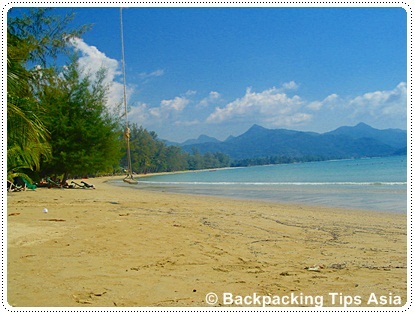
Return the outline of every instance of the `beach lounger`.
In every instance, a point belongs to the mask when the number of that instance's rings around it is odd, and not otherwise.
[[[93,184],[91,185],[83,181],[80,182],[83,183],[86,188],[90,188],[95,189],[95,186]]]
[[[72,183],[76,189],[76,187],[81,188],[85,188],[85,186],[84,185],[80,185],[80,184],[74,181],[71,181],[71,185]]]
[[[74,185],[74,187],[83,188],[90,188],[95,189],[95,186],[93,185],[91,185],[83,181],[81,181],[82,184],[77,183],[74,181],[73,181],[70,183]]]
[[[32,184],[25,179],[23,177],[22,179],[23,183],[24,181],[25,187],[26,188],[33,190],[36,190],[37,186],[34,184]]]
[[[19,186],[8,180],[7,181],[7,190],[11,192],[16,192],[21,191],[25,188],[23,186]]]
[[[56,187],[57,188],[63,188],[62,185],[54,181],[49,178],[47,178],[47,181],[49,185],[48,188]]]

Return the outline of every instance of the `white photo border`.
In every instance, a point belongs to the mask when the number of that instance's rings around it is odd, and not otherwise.
[[[414,2],[409,0],[403,1],[273,1],[79,1],[11,1],[7,0],[1,2],[2,49],[1,54],[2,91],[1,95],[2,105],[1,109],[2,127],[2,174],[1,178],[2,190],[1,200],[2,204],[2,256],[1,277],[2,281],[1,290],[1,313],[115,313],[255,313],[299,313],[408,313],[413,310],[413,275],[412,271],[413,257],[413,167],[413,41],[413,14]],[[6,184],[7,118],[6,104],[7,62],[6,46],[7,14],[8,10],[14,7],[77,7],[81,6],[94,7],[224,7],[370,7],[397,7],[404,8],[407,13],[407,136],[407,164],[407,280],[407,303],[402,307],[372,308],[361,307],[341,308],[305,308],[301,307],[283,308],[226,308],[206,307],[198,308],[176,307],[154,308],[143,307],[123,308],[112,307],[108,308],[86,307],[63,308],[57,307],[23,308],[10,306],[7,302],[7,192],[5,188]]]

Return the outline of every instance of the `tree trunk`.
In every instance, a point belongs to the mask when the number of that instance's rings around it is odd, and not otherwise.
[[[69,175],[69,173],[65,172],[61,183],[63,187],[65,185]]]

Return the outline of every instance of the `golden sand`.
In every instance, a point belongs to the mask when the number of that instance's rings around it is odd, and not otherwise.
[[[55,189],[39,188],[35,191],[11,192],[7,193],[7,301],[12,306],[116,307],[125,306],[207,306],[206,295],[213,291],[218,297],[216,306],[244,305],[260,306],[259,297],[269,296],[274,304],[284,301],[280,306],[315,306],[316,301],[323,299],[323,306],[403,306],[407,300],[407,226],[406,215],[352,210],[344,210],[298,205],[289,205],[252,201],[236,201],[219,198],[171,194],[127,187],[113,186],[105,182],[106,177],[87,180],[97,189]],[[208,301],[214,301],[214,296],[208,294]]]

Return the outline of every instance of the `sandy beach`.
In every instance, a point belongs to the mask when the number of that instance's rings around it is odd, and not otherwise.
[[[272,306],[403,306],[407,300],[407,226],[406,215],[297,205],[289,205],[252,201],[237,201],[218,198],[172,194],[111,185],[105,182],[108,178],[87,179],[97,189],[55,189],[39,188],[35,191],[7,192],[7,302],[14,307],[122,307],[153,306],[162,307],[261,306],[263,302],[272,302]]]

